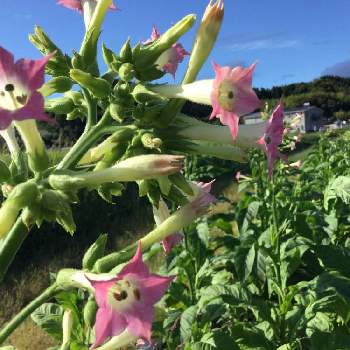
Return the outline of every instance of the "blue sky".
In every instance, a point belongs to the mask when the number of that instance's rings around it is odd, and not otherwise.
[[[200,73],[200,78],[210,78],[212,74],[210,61],[214,60],[221,65],[248,65],[257,60],[259,61],[254,78],[254,87],[268,87],[303,81],[309,81],[327,73],[350,77],[350,0],[225,0],[225,19],[217,44],[208,62]],[[49,35],[65,52],[70,53],[72,49],[79,49],[84,30],[82,18],[78,13],[56,5],[56,0],[1,0],[0,25],[0,45],[14,52],[16,57],[40,57],[27,38],[28,33],[32,32],[35,24],[41,25]],[[160,0],[116,0],[117,4],[121,10],[109,13],[103,28],[102,39],[108,47],[117,51],[129,35],[134,43],[148,38],[152,25],[156,24],[161,32],[188,13],[198,14],[198,23],[209,0],[178,0],[174,1]],[[186,48],[190,50],[196,26],[181,41]],[[177,78],[182,77],[183,69],[179,69]]]

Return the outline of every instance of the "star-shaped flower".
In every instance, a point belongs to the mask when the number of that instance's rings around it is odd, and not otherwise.
[[[273,172],[273,167],[276,160],[280,158],[286,161],[286,157],[280,152],[278,147],[282,143],[284,132],[284,125],[283,121],[284,117],[284,109],[281,101],[274,110],[266,126],[264,135],[256,142],[261,146],[265,152],[267,156],[268,162],[268,169],[269,177],[271,177]]]
[[[259,108],[261,103],[256,94],[252,88],[252,77],[256,64],[252,64],[249,68],[245,68],[238,66],[233,69],[227,66],[221,68],[218,64],[212,63],[216,74],[213,84],[211,99],[213,110],[210,119],[215,117],[219,118],[222,124],[226,125],[230,128],[232,137],[236,139],[238,132],[239,116],[249,113]]]
[[[44,110],[44,100],[42,95],[37,91],[44,83],[44,77],[45,65],[53,55],[48,55],[39,60],[21,59],[15,62],[12,54],[0,46],[0,130],[8,128],[12,121],[18,121],[28,119],[33,119],[50,121]]]
[[[94,288],[96,301],[99,308],[97,312],[95,328],[96,332],[96,338],[92,348],[95,348],[102,344],[107,338],[119,335],[126,330],[136,337],[151,341],[151,330],[154,311],[154,304],[160,300],[174,278],[174,276],[162,276],[150,273],[148,268],[143,262],[142,257],[141,244],[139,243],[138,248],[135,255],[132,259],[121,271],[116,277],[104,281],[89,279],[92,286]]]

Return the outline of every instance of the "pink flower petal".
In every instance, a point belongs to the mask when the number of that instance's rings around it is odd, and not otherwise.
[[[26,86],[31,90],[35,90],[40,88],[44,83],[44,79],[45,67],[48,61],[53,57],[54,53],[41,58],[43,59],[35,60],[23,59],[16,61],[14,69],[17,76],[21,77],[22,83]]]
[[[92,349],[96,348],[104,342],[104,340],[111,336],[112,336],[112,326],[113,312],[110,308],[104,307],[100,307],[97,312],[96,317],[95,331],[96,335],[95,337],[95,341],[91,348]]]
[[[0,47],[0,77],[4,77],[6,79],[13,75],[12,71],[13,72],[14,63],[14,59],[13,54],[4,49],[5,48]]]
[[[219,118],[222,124],[227,125],[230,129],[233,139],[236,139],[238,133],[239,117],[244,114],[249,113],[259,108],[261,103],[256,94],[252,88],[252,77],[255,67],[255,63],[248,68],[236,67],[232,69],[228,66],[222,67],[215,63],[212,64],[216,75],[213,84],[213,89],[211,95],[211,99],[213,110],[211,114],[210,119],[215,117]]]
[[[58,0],[57,3],[57,4],[65,7],[71,9],[76,10],[80,12],[84,11],[83,10],[81,0]]]
[[[134,312],[128,312],[125,316],[127,323],[127,330],[131,333],[137,337],[143,338],[150,342],[151,338],[151,334],[152,322],[154,314],[153,306],[151,307],[146,307],[142,310],[139,309]]]
[[[103,281],[99,280],[94,280],[90,279],[87,277],[93,287],[95,291],[95,296],[96,302],[100,308],[107,308],[107,301],[108,291],[119,279],[120,278],[115,278]]]
[[[281,101],[274,110],[267,124],[264,134],[257,142],[262,148],[265,152],[267,156],[268,164],[268,173],[271,178],[273,171],[273,167],[276,160],[280,158],[286,161],[286,156],[281,154],[278,147],[282,143],[284,131],[284,125],[283,121],[284,117],[284,109]]]
[[[120,278],[128,274],[137,274],[141,277],[146,277],[149,275],[149,271],[148,267],[144,264],[142,257],[142,250],[141,243],[139,240],[138,245],[138,247],[134,257],[132,259],[121,271],[119,274]]]

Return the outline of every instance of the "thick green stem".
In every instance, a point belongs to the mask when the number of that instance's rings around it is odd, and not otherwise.
[[[65,156],[62,160],[57,166],[56,169],[65,169],[69,168],[74,167],[85,154],[91,146],[93,146],[104,134],[106,132],[105,127],[109,118],[110,114],[108,109],[107,109],[98,124],[94,126],[89,130],[85,130],[84,132],[75,144]]]
[[[40,295],[19,312],[16,316],[1,329],[0,334],[0,346],[4,342],[21,323],[33,312],[40,306],[60,291],[60,289],[55,283],[49,287]]]
[[[22,221],[20,216],[15,223],[11,230],[4,239],[0,247],[0,282],[1,284],[6,274],[9,267],[14,259],[15,256],[27,236],[29,232],[27,228]]]
[[[83,89],[83,92],[85,99],[86,100],[88,109],[87,120],[86,128],[85,129],[86,131],[90,129],[97,123],[97,103],[87,90]]]

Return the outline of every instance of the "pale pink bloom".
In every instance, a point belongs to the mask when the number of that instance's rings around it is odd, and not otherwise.
[[[211,99],[213,110],[210,119],[216,117],[220,119],[221,123],[228,126],[234,139],[237,137],[238,131],[239,118],[241,115],[249,113],[259,108],[261,103],[256,94],[252,88],[252,77],[256,64],[252,64],[249,68],[245,68],[238,66],[233,69],[227,66],[222,67],[215,63],[212,63],[216,74],[211,95]]]
[[[151,330],[154,313],[154,304],[160,300],[171,283],[175,276],[162,276],[150,273],[148,268],[144,263],[142,257],[141,243],[139,242],[137,250],[135,255],[129,263],[125,265],[119,274],[114,278],[102,281],[89,279],[95,292],[95,296],[98,307],[95,326],[96,337],[92,349],[97,347],[110,337],[117,336],[126,330],[136,337],[142,338],[150,342],[151,340]]]
[[[269,177],[271,177],[273,172],[273,167],[276,160],[280,158],[286,160],[286,156],[282,155],[278,147],[282,142],[284,131],[284,125],[283,121],[284,117],[284,110],[282,102],[280,102],[275,109],[272,114],[266,126],[264,134],[257,142],[262,147],[265,152],[267,156],[268,162],[268,169]]]
[[[70,9],[76,10],[81,13],[83,13],[83,2],[86,1],[93,1],[97,2],[99,0],[58,0],[57,3],[58,4]],[[115,10],[117,8],[112,2],[112,4],[110,7],[111,10]]]
[[[156,63],[164,72],[169,73],[175,78],[175,74],[178,68],[178,64],[182,62],[185,56],[189,55],[189,52],[186,51],[180,43],[176,43],[169,49],[162,53],[162,55],[157,59]],[[143,42],[144,45],[150,44],[159,38],[160,38],[161,34],[160,34],[155,26],[153,27],[150,39]]]
[[[241,175],[240,171],[238,171],[235,176],[236,181],[239,182],[241,177]]]
[[[33,119],[50,121],[44,110],[44,100],[42,95],[37,91],[44,83],[44,75],[45,67],[47,63],[53,55],[48,55],[38,60],[21,59],[15,62],[12,54],[0,46],[0,130],[8,128],[12,121],[18,121],[28,119]]]

